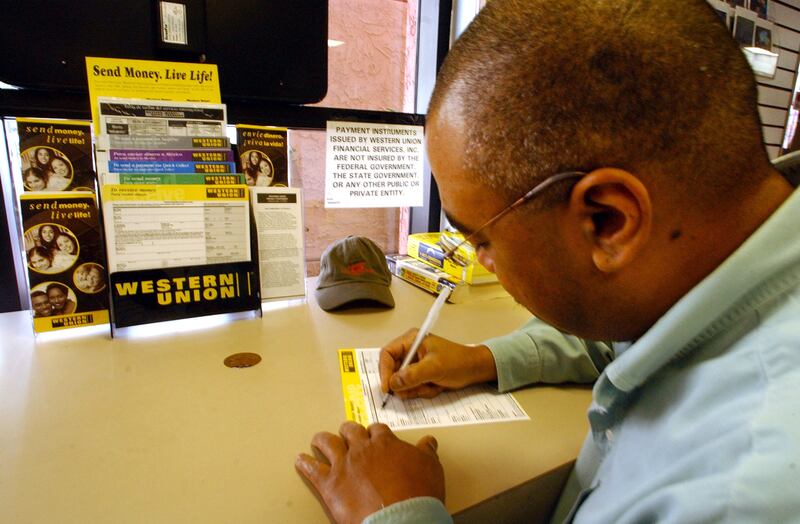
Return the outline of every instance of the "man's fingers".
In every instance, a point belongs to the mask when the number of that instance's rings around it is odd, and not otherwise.
[[[394,339],[386,345],[381,348],[381,355],[386,354],[394,359],[397,363],[397,368],[412,345],[418,331],[417,327],[408,330],[402,335]]]
[[[321,492],[321,485],[330,470],[330,466],[304,453],[300,453],[296,458],[295,467],[298,472],[309,481],[317,492]]]
[[[371,439],[381,437],[387,435],[394,435],[388,425],[381,423],[376,423],[370,425],[367,429],[369,435]]]
[[[349,421],[342,424],[339,430],[340,434],[344,440],[344,442],[348,448],[363,442],[369,440],[369,434],[363,426],[354,422]]]
[[[332,464],[343,458],[347,450],[345,442],[338,436],[328,432],[318,432],[312,439],[311,445],[314,449],[319,451],[329,464]]]
[[[392,375],[400,365],[401,360],[395,360],[391,352],[384,347],[379,354],[379,370],[381,382],[381,391],[386,394],[389,390],[389,380]]]
[[[432,358],[424,358],[393,374],[390,379],[389,385],[393,391],[402,391],[408,389],[417,387],[430,382],[434,382],[442,378],[442,371],[441,366],[434,362]]]
[[[416,445],[422,451],[438,458],[437,452],[438,448],[438,442],[434,437],[430,435],[426,435],[419,440]]]
[[[400,366],[407,352],[409,351],[418,330],[415,328],[409,330],[401,336],[396,338],[382,348],[379,357],[379,371],[381,379],[381,388],[384,393],[388,392],[389,386],[389,379],[392,375]]]
[[[435,397],[441,393],[446,388],[433,384],[424,384],[416,388],[417,397],[422,398],[430,399]]]
[[[433,384],[424,384],[414,388],[396,392],[395,395],[399,398],[403,400],[418,398],[434,398],[447,388]]]

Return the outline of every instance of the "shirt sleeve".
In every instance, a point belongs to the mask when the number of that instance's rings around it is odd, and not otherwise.
[[[362,524],[452,524],[453,520],[440,500],[433,497],[416,497],[399,502],[390,505],[369,516],[363,520]]]
[[[499,391],[508,391],[533,383],[593,383],[605,367],[613,358],[614,353],[610,343],[585,340],[572,335],[568,335],[534,317],[519,329],[505,336],[493,338],[483,342],[492,352],[497,370]]]

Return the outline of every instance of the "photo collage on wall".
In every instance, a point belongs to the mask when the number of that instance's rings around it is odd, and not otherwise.
[[[769,0],[708,0],[731,31],[736,41],[744,47],[756,47],[769,51],[773,51],[774,44],[774,27],[769,17]]]

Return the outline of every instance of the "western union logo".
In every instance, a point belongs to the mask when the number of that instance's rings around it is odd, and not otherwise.
[[[354,355],[352,351],[342,351],[340,355],[342,366],[342,372],[348,373],[352,373],[356,371]]]
[[[183,277],[116,283],[115,288],[119,296],[134,296],[142,294],[155,294],[159,305],[165,306],[173,304],[177,304],[235,298],[240,296],[237,275],[233,273],[223,273],[225,274]]]

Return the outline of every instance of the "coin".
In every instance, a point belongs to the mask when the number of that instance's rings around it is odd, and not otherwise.
[[[225,358],[224,362],[225,366],[232,368],[244,368],[251,367],[257,364],[261,361],[261,356],[254,353],[236,353]]]

